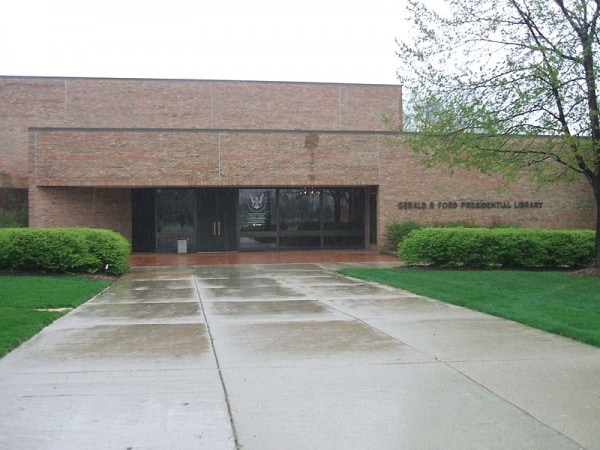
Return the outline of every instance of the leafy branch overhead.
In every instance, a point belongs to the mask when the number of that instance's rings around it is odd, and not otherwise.
[[[591,183],[597,183],[600,172],[600,127],[598,114],[596,53],[599,45],[597,30],[600,1],[501,0],[497,1],[448,0],[442,5],[436,1],[434,10],[417,1],[409,1],[409,9],[415,28],[412,41],[399,42],[400,76],[410,99],[407,131],[420,131],[409,138],[414,148],[428,155],[432,163],[444,162],[453,165],[514,175],[516,171],[534,165],[537,170],[530,173],[541,182],[580,173]]]
[[[524,175],[540,183],[574,180],[583,176],[593,189],[597,213],[595,266],[600,268],[600,122],[597,87],[598,67],[600,0],[466,0],[424,1],[408,0],[408,10],[413,27],[409,40],[399,42],[400,78],[408,98],[404,132],[407,143],[431,165],[443,164],[453,168],[477,169],[485,173],[498,173],[509,179]]]

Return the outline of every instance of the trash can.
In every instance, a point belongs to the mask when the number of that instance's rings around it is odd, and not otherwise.
[[[187,239],[178,239],[177,242],[177,252],[180,253],[187,253]]]

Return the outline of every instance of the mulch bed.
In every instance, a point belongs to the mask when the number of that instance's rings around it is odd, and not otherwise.
[[[571,275],[576,276],[600,277],[600,268],[585,268],[587,269],[583,269],[572,272]]]

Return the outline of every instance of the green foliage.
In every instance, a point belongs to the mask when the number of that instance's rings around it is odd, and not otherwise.
[[[125,272],[128,268],[128,262],[130,250],[129,242],[121,235],[113,231],[104,229],[85,229],[78,229],[83,234],[88,245],[89,251],[95,258],[95,267],[99,270],[105,270],[108,274],[119,275]]]
[[[390,247],[394,249],[398,248],[398,246],[409,233],[414,230],[422,228],[422,225],[416,222],[412,221],[398,222],[394,221],[387,224],[385,228],[385,238]]]
[[[411,231],[425,227],[426,226],[410,220],[403,222],[398,222],[394,221],[389,223],[386,227],[385,238],[390,247],[390,248],[397,249],[399,244]],[[474,228],[478,226],[462,221],[453,221],[455,222],[438,223],[427,226],[432,227],[450,227],[448,228],[461,227]],[[498,224],[493,227],[513,227],[512,225],[502,224]]]
[[[486,174],[498,174],[509,180],[526,178],[539,184],[580,180],[589,183],[595,198],[596,208],[600,208],[600,101],[599,93],[600,3],[588,1],[530,0],[445,0],[433,3],[416,0],[407,0],[408,16],[414,27],[405,41],[399,42],[400,79],[409,100],[406,141],[428,166],[442,165],[451,171],[455,169],[477,170]],[[594,265],[600,268],[600,223],[596,223],[597,238]]]
[[[0,188],[0,228],[26,227],[28,223],[28,206],[27,189]]]
[[[430,227],[414,231],[398,245],[399,258],[410,264],[431,264],[443,267],[513,267],[536,268],[556,268],[565,267],[576,268],[588,266],[594,259],[595,247],[594,232],[585,230],[573,231],[565,231],[534,229],[497,228],[493,229],[479,228],[438,228]]]
[[[80,277],[17,276],[0,276],[0,357],[22,343],[41,330],[41,329],[91,297],[107,286],[110,281],[89,279]]]
[[[8,210],[0,208],[0,228],[5,228],[24,227],[27,225],[27,221],[26,214],[19,210]]]
[[[568,337],[600,347],[600,303],[597,298],[600,287],[600,279],[593,277],[576,277],[564,272],[496,270],[460,271],[408,269],[345,269],[339,272],[345,275],[389,285],[457,305],[505,318],[550,332]]]
[[[3,306],[0,310],[1,317],[0,322],[0,357],[1,357],[27,340],[58,318],[65,314],[64,313],[47,311],[41,311],[28,309],[4,308]]]
[[[589,2],[561,6],[559,1],[531,0],[527,2],[508,0],[444,0],[443,5],[427,6],[423,1],[409,0],[407,7],[414,29],[407,39],[400,42],[400,77],[410,99],[408,122],[419,134],[413,143],[430,157],[433,163],[440,162],[510,175],[517,168],[536,166],[531,175],[543,179],[559,175],[564,168],[583,174],[594,169],[594,161],[598,154],[597,142],[586,141],[582,136],[597,138],[598,111],[589,108],[593,104],[597,108],[596,80],[585,76],[590,67],[598,74],[596,55],[600,48],[597,23],[599,5]],[[510,140],[516,135],[527,137],[515,143]],[[540,141],[530,138],[553,137]]]
[[[120,275],[128,269],[129,244],[125,238],[116,232],[98,229],[76,228],[6,228],[0,230],[0,271],[63,273],[98,273],[105,272],[112,275]]]

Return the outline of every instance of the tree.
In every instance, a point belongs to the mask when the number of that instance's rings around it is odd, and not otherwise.
[[[405,137],[413,149],[423,155],[427,163],[499,173],[509,179],[526,174],[531,180],[541,183],[573,180],[583,176],[592,187],[596,206],[596,255],[593,266],[600,268],[600,123],[597,87],[598,68],[600,0],[450,0],[431,2],[436,5],[430,8],[418,0],[408,0],[408,10],[414,29],[409,40],[398,42],[401,65],[398,75],[410,99],[410,127]]]

